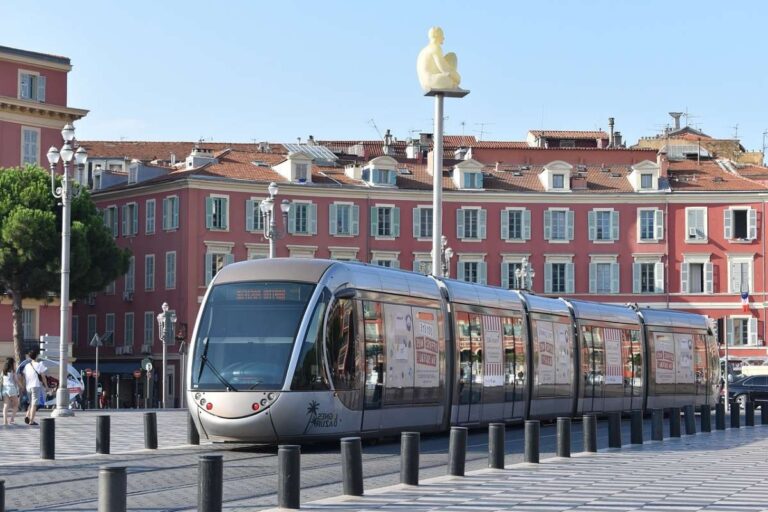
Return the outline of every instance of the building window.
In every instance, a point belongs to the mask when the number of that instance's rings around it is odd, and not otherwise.
[[[169,196],[163,199],[163,230],[174,230],[179,228],[179,200],[178,196]]]
[[[713,294],[713,268],[712,263],[706,262],[694,262],[683,262],[681,268],[681,289],[682,293],[698,294],[702,293]]]
[[[144,337],[143,344],[151,346],[154,342],[155,317],[154,312],[150,311],[144,313]]]
[[[165,289],[176,289],[176,254],[175,250],[170,252],[166,252],[165,259]]]
[[[724,238],[730,240],[753,240],[757,238],[757,210],[750,208],[729,208],[724,211]]]
[[[110,346],[114,346],[115,317],[113,313],[107,313],[105,316],[104,344]],[[94,338],[92,335],[89,339],[89,341]],[[93,334],[96,334],[95,330]]]
[[[206,228],[216,230],[224,230],[228,229],[228,197],[218,196],[214,196],[206,198]]]
[[[228,253],[214,252],[208,252],[205,256],[205,285],[207,286],[219,271],[225,266],[233,262],[234,258],[232,254]]]
[[[413,209],[413,234],[414,238],[421,239],[430,238],[432,237],[433,217],[433,211],[431,207],[418,207]]]
[[[131,256],[129,259],[129,267],[127,272],[125,276],[125,284],[124,291],[127,293],[132,293],[135,289],[135,256]]]
[[[22,327],[24,334],[24,340],[37,340],[38,337],[37,334],[35,315],[36,311],[33,309],[28,309],[24,308],[22,311]]]
[[[317,233],[317,205],[311,203],[299,202],[294,201],[291,206],[288,217],[288,232],[294,234],[312,235]]]
[[[572,286],[569,288],[569,276],[572,282],[572,263],[556,262],[545,264],[545,293],[572,293]]]
[[[754,346],[758,344],[757,327],[757,319],[752,317],[730,317],[726,319],[726,341],[729,346]]]
[[[104,223],[107,228],[111,230],[113,237],[117,238],[118,234],[118,215],[116,206],[110,206],[104,209]]]
[[[552,177],[552,188],[555,189],[564,189],[564,180],[565,178],[564,174],[553,174]]]
[[[156,199],[148,199],[145,204],[146,211],[145,228],[145,234],[151,234],[155,233],[156,204]]]
[[[260,232],[264,230],[264,216],[261,211],[260,207],[261,201],[257,199],[250,199],[246,201],[246,230],[250,232]]]
[[[376,237],[399,237],[399,208],[391,206],[379,206],[371,208],[371,233]]]
[[[686,208],[686,240],[692,242],[707,241],[707,223],[706,208],[695,207],[697,208]]]
[[[640,179],[640,188],[643,189],[652,189],[653,187],[653,174],[649,173],[642,173]]]
[[[124,346],[133,346],[134,342],[134,312],[125,313],[124,338]]]
[[[22,155],[21,164],[38,164],[40,160],[39,156],[40,142],[40,133],[39,129],[22,127]]]
[[[463,189],[483,189],[483,176],[481,172],[463,172]]]
[[[595,241],[613,241],[618,240],[619,234],[619,212],[611,210],[593,210],[588,213],[588,227],[590,240]]]
[[[116,280],[114,280],[108,284],[103,292],[107,295],[114,295],[116,291]]]
[[[295,177],[296,181],[302,182],[306,182],[308,178],[308,164],[305,163],[301,164],[297,163],[295,166]]]
[[[576,144],[575,140],[569,139],[563,139],[559,140],[559,147],[564,148],[575,148]]]
[[[590,264],[590,293],[604,294],[619,293],[619,271],[618,263],[612,262],[594,262]]]
[[[420,258],[418,257],[414,259],[413,267],[413,271],[422,274],[428,275],[432,273],[432,261],[428,259],[422,257]]]
[[[380,185],[395,186],[397,174],[394,169],[379,169],[375,168],[363,169],[362,179],[368,182],[370,177],[370,183],[374,185]]]
[[[145,256],[145,290],[150,291],[154,290],[155,284],[155,254],[149,254]]]
[[[481,240],[486,238],[486,210],[474,208],[462,208],[457,211],[457,237],[461,240]]]
[[[633,293],[664,293],[664,286],[663,263],[659,261],[640,261],[633,264]]]
[[[544,212],[544,224],[545,239],[551,241],[564,241],[573,240],[573,232],[574,212],[569,210],[553,209],[549,209]]]
[[[486,284],[487,279],[486,276],[486,264],[484,261],[476,260],[462,260],[460,259],[457,266],[457,280],[479,284]]]
[[[329,234],[336,236],[357,236],[359,233],[359,209],[358,205],[333,203],[329,207]]]
[[[530,240],[530,211],[526,209],[508,209],[501,212],[501,219],[502,239],[517,241]]]
[[[45,102],[46,94],[46,77],[38,74],[28,73],[21,72],[19,76],[19,98],[22,99],[40,102]]]
[[[122,206],[122,232],[123,236],[135,236],[138,232],[138,207],[137,203],[129,203]]]
[[[90,342],[93,338],[97,331],[97,318],[95,314],[89,314],[87,317],[87,342]]]
[[[501,269],[501,284],[502,288],[511,289],[520,289],[522,283],[519,283],[516,273],[517,269],[522,269],[522,266],[520,262],[503,262]]]
[[[396,260],[386,259],[373,259],[375,260],[371,260],[371,264],[388,268],[398,268],[397,262]]]
[[[663,211],[656,209],[644,209],[638,210],[639,224],[639,239],[642,241],[658,241],[663,239],[663,233],[664,229],[663,224]]]
[[[739,294],[739,293],[753,290],[751,277],[752,275],[752,260],[743,258],[734,258],[729,260],[729,293]]]

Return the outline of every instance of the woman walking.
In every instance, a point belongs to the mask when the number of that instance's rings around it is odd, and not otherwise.
[[[15,366],[15,360],[12,358],[7,358],[2,370],[2,386],[3,408],[3,425],[15,424],[15,416],[19,406],[19,387],[16,375]],[[7,416],[10,408],[10,418]]]

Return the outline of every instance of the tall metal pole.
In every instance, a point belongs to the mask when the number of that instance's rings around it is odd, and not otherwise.
[[[51,415],[55,417],[74,416],[73,411],[69,409],[67,344],[70,337],[70,325],[69,321],[70,309],[69,300],[70,254],[70,235],[71,214],[70,210],[71,196],[68,162],[63,161],[62,190],[61,194],[62,208],[62,242],[61,265],[60,314],[59,378],[59,384],[56,396],[56,407]]]
[[[269,258],[271,259],[276,258],[276,246],[275,241],[276,229],[276,225],[274,211],[274,200],[270,200],[269,205],[270,229],[269,244]]]
[[[729,398],[729,360],[728,333],[726,333],[725,340],[725,358],[724,395],[725,409],[727,413],[730,409]]]
[[[442,223],[442,177],[443,155],[443,117],[444,97],[444,93],[435,93],[435,100],[434,127],[433,165],[433,223],[432,246],[432,276],[442,276],[441,249]]]
[[[98,409],[99,391],[99,385],[98,387],[99,379],[99,346],[97,343],[96,348],[95,371],[95,390],[94,409]]]
[[[163,358],[162,367],[163,365],[162,374],[162,408],[165,410],[166,406],[167,388],[166,390],[167,382],[167,373],[166,369],[167,363],[167,343],[163,341],[162,346],[162,360]]]

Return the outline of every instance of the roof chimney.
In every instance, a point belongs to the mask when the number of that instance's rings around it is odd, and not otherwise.
[[[617,131],[616,131],[613,137],[613,146],[619,148],[623,147],[623,144],[621,132]]]
[[[315,140],[312,134],[308,136],[307,145],[315,146]]]
[[[683,114],[683,112],[669,112],[669,114],[674,120],[674,130],[679,130],[680,128],[680,118]]]
[[[659,168],[659,177],[667,177],[668,175],[669,161],[667,157],[666,147],[662,147],[657,154],[657,164]]]
[[[614,118],[609,116],[608,120],[609,132],[609,136],[608,147],[610,148],[614,147]]]
[[[384,143],[382,149],[384,155],[390,155],[390,156],[394,154],[394,149],[392,145],[393,139],[391,134],[390,129],[387,129],[384,138]]]

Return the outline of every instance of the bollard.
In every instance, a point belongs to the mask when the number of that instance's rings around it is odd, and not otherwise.
[[[101,415],[97,417],[96,452],[98,454],[110,454],[110,416],[106,415]]]
[[[40,420],[40,447],[41,459],[48,460],[55,460],[55,418],[44,418]]]
[[[0,480],[0,512],[5,512],[5,482],[4,480]]]
[[[695,409],[693,405],[686,405],[683,410],[684,410],[684,414],[685,430],[686,435],[692,435],[696,434]]]
[[[762,401],[764,402],[760,402],[761,418],[761,425],[768,425],[768,402]]]
[[[652,409],[652,441],[663,441],[664,437],[663,428],[663,409]]]
[[[730,428],[740,428],[740,406],[739,402],[733,401],[730,405]]]
[[[127,482],[126,467],[122,466],[101,466],[99,470],[98,483],[98,512],[125,512],[127,508]]]
[[[158,445],[157,434],[157,429],[156,412],[144,412],[144,427],[145,449],[157,449]]]
[[[669,433],[671,438],[677,438],[681,437],[681,419],[680,412],[681,412],[679,407],[673,407],[669,409]]]
[[[413,485],[418,485],[419,479],[419,464],[420,434],[417,432],[403,432],[401,435],[401,453],[400,480],[402,484]]]
[[[597,420],[596,415],[592,414],[583,415],[583,436],[584,452],[597,452]]]
[[[194,421],[192,415],[188,415],[187,434],[187,440],[189,445],[200,445],[200,440],[199,433],[196,426]]]
[[[725,404],[721,402],[717,402],[715,410],[716,410],[716,430],[725,430]]]
[[[644,439],[643,430],[643,415],[641,410],[632,410],[631,413],[631,444],[643,444]]]
[[[354,496],[362,496],[364,491],[363,482],[362,454],[361,437],[347,437],[341,439],[342,470],[343,486],[343,494]]]
[[[751,401],[747,401],[745,408],[745,426],[755,426],[754,409],[754,403]]]
[[[567,417],[557,417],[557,450],[556,455],[559,457],[571,457],[571,418]]]
[[[505,463],[505,424],[501,423],[491,423],[489,426],[489,450],[488,467],[496,469],[504,469]]]
[[[703,404],[700,406],[701,428],[701,432],[711,432],[711,408],[709,404]]]
[[[451,427],[449,443],[449,459],[448,474],[452,476],[464,476],[465,470],[465,464],[467,444],[467,437],[468,429],[465,427]]]
[[[533,463],[539,463],[540,457],[540,422],[537,420],[525,420],[524,458],[524,462]]]
[[[201,455],[198,459],[198,485],[197,508],[198,512],[222,512],[223,490],[223,459],[221,455]]]
[[[609,448],[622,448],[621,427],[621,412],[610,412],[608,416],[609,444]]]
[[[296,445],[280,445],[278,448],[278,507],[289,509],[300,509],[300,446]]]

